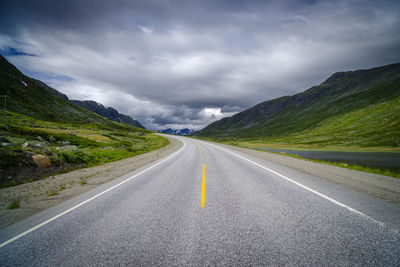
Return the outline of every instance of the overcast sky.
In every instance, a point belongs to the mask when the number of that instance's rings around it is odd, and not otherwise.
[[[393,63],[400,62],[400,1],[367,1],[310,1],[220,1],[216,0],[182,1],[110,1],[106,0],[30,1],[7,0],[0,2],[0,53],[26,74],[43,81],[74,99],[90,99],[115,108],[121,112],[132,116],[150,129],[177,128],[192,128],[197,130],[222,117],[228,116],[266,100],[300,92],[323,81],[335,72],[367,68]]]

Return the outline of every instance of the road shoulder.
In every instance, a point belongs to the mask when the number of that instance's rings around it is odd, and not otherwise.
[[[177,139],[162,135],[169,139],[170,143],[166,146],[157,150],[133,157],[93,167],[81,169],[54,176],[41,180],[12,187],[0,189],[0,229],[26,218],[90,190],[100,185],[122,176],[170,154],[178,150],[184,144]],[[19,202],[20,207],[15,209],[8,209],[8,206],[14,201]]]
[[[400,179],[392,177],[353,170],[342,168],[336,166],[308,161],[278,154],[226,145],[215,143],[213,143],[230,149],[236,151],[240,152],[268,161],[285,166],[327,181],[334,183],[351,190],[356,191],[386,202],[387,203],[400,207]]]

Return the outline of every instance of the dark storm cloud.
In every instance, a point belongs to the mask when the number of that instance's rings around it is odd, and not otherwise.
[[[150,128],[187,127],[198,129],[218,118],[229,115],[268,99],[299,92],[321,82],[334,72],[376,66],[400,61],[400,1],[171,1],[70,1],[4,1],[0,3],[0,51],[17,51],[6,55],[11,62],[74,98],[96,100],[133,116]]]

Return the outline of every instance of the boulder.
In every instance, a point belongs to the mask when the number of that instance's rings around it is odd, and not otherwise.
[[[32,159],[36,166],[37,166],[41,168],[47,168],[51,166],[51,162],[49,158],[46,156],[39,154],[37,154],[32,156]]]
[[[40,142],[39,142],[34,146],[37,148],[43,148],[48,146],[50,144],[48,142],[44,141]]]
[[[70,145],[70,142],[68,141],[59,141],[58,144],[62,146]]]
[[[26,142],[22,145],[22,149],[26,149],[33,148],[34,145],[30,142]]]
[[[44,149],[50,145],[51,144],[45,141],[39,142],[35,142],[27,141],[22,145],[22,149],[25,150],[33,149],[33,148],[42,150],[43,149]]]
[[[78,148],[77,146],[73,145],[66,145],[64,146],[55,148],[58,150],[65,151],[77,150]]]

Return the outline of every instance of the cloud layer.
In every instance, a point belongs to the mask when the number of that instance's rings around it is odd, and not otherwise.
[[[214,120],[230,115],[263,101],[284,95],[297,93],[321,82],[335,72],[383,65],[400,61],[400,1],[171,1],[69,1],[59,1],[3,1],[0,5],[0,52],[25,73],[46,82],[75,99],[91,99],[112,107],[137,119],[150,129],[191,127],[198,130]]]

